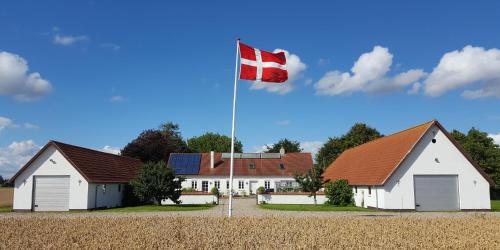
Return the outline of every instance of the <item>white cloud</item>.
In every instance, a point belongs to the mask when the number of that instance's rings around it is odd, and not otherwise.
[[[117,96],[113,96],[110,98],[110,102],[117,103],[126,101],[126,98],[122,96],[116,95]]]
[[[35,100],[49,93],[52,89],[50,82],[42,78],[38,72],[28,74],[28,70],[29,70],[27,61],[18,55],[7,52],[0,52],[0,95],[12,95],[16,99],[22,101],[30,101]]]
[[[23,124],[24,128],[29,129],[37,129],[40,127],[37,125],[32,123],[26,122]]]
[[[99,45],[101,46],[99,47],[110,49],[114,51],[116,51],[120,50],[121,46],[117,45],[118,44],[108,43],[103,43]]]
[[[83,35],[79,36],[64,35],[56,34],[53,39],[54,44],[56,44],[65,46],[69,46],[79,42],[83,42],[91,40],[90,39],[90,37],[88,36]]]
[[[107,145],[103,147],[100,151],[113,154],[118,155],[122,154],[121,153],[121,152],[120,148]]]
[[[493,138],[494,142],[498,145],[500,146],[500,133],[496,134],[489,134],[488,136],[492,138]]]
[[[250,87],[250,89],[255,90],[261,90],[263,89],[269,92],[273,93],[277,93],[282,95],[291,92],[294,88],[294,82],[301,77],[303,73],[306,69],[307,65],[301,61],[300,57],[295,54],[292,54],[285,50],[281,49],[276,49],[272,53],[284,52],[287,62],[288,80],[283,83],[266,83],[254,81]]]
[[[389,71],[392,64],[393,56],[388,49],[380,46],[375,46],[372,51],[362,54],[354,64],[350,72],[341,72],[337,70],[327,72],[315,85],[317,95],[328,95],[332,96],[337,95],[350,94],[356,92],[378,93],[394,91],[400,90],[426,76],[426,73],[420,69],[412,69],[392,77],[386,76]]]
[[[5,117],[1,117],[0,115],[0,131],[6,128],[8,128],[16,126],[11,119]]]
[[[287,126],[291,123],[290,122],[289,120],[279,120],[281,121],[276,121],[276,125],[281,126]]]
[[[13,142],[8,146],[0,149],[0,174],[4,177],[9,178],[13,176],[24,164],[28,162],[31,157],[36,154],[40,147],[31,140],[26,140],[28,141]]]
[[[303,141],[305,142],[301,142],[300,145],[303,150],[303,152],[308,152],[312,153],[313,159],[313,161],[316,157],[316,155],[321,147],[323,146],[323,142],[319,141]]]
[[[308,86],[312,84],[313,83],[313,79],[309,78],[305,80],[304,85]]]
[[[419,90],[420,91],[422,84],[419,82],[415,82],[412,86],[412,88],[407,91],[407,94],[411,95],[418,94]]]
[[[433,70],[424,83],[424,90],[426,95],[433,96],[439,96],[449,91],[468,86],[472,87],[473,85],[478,86],[476,89],[467,89],[462,94],[463,97],[472,99],[491,96],[500,98],[500,50],[495,48],[487,50],[481,47],[474,47],[469,45],[465,47],[460,51],[457,50],[444,54],[439,63]]]
[[[274,145],[272,144],[264,144],[266,145],[258,146],[254,146],[252,147],[252,151],[257,153],[261,153],[267,150],[268,147],[272,147]]]

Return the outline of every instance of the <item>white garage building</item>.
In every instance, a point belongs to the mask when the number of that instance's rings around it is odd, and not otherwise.
[[[141,165],[139,160],[66,144],[55,141],[49,141],[12,179],[14,183],[14,195],[13,210],[18,211],[57,211],[80,210],[115,207],[121,206],[124,185],[134,178]]]
[[[364,144],[346,151],[339,156],[326,170],[324,174],[325,180],[330,181],[340,179],[346,179],[353,188],[356,206],[390,210],[442,211],[465,210],[490,210],[490,200],[489,189],[493,182],[483,170],[474,162],[470,158],[461,147],[448,133],[438,121],[434,120],[423,124]]]

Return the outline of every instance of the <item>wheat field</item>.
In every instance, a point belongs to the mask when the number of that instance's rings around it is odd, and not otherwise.
[[[100,249],[154,249],[161,248],[184,249],[207,249],[211,248],[238,249],[314,249],[349,248],[395,249],[408,248],[486,249],[500,249],[500,217],[475,216],[462,218],[370,218],[366,217],[312,218],[292,218],[288,217],[260,218],[235,218],[161,217],[89,218],[51,218],[47,217],[9,218],[0,219],[0,249],[75,249],[79,248]]]
[[[8,207],[12,206],[13,198],[13,188],[1,188],[0,186],[0,207]]]

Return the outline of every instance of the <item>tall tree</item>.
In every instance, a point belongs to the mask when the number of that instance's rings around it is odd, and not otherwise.
[[[171,122],[160,125],[160,129],[151,129],[143,131],[138,137],[126,145],[121,151],[121,155],[140,159],[143,162],[150,162],[168,161],[170,153],[183,152],[187,152],[188,148],[179,131],[179,126]]]
[[[285,152],[288,153],[297,152],[301,152],[302,150],[300,146],[300,142],[296,141],[292,141],[285,138],[283,139],[282,139],[276,143],[270,146],[266,146],[267,148],[266,153],[279,153],[281,148],[284,148]]]
[[[188,139],[187,144],[188,147],[191,152],[203,153],[212,151],[219,152],[231,152],[231,138],[227,136],[218,134],[217,133],[208,132],[200,136]],[[243,146],[241,142],[237,140],[235,140],[234,148],[235,152],[241,153],[243,150]]]
[[[151,162],[144,164],[140,170],[136,179],[131,182],[135,195],[144,201],[154,200],[157,204],[161,205],[161,201],[165,199],[169,199],[178,205],[181,192],[181,184],[184,179],[183,177],[175,176],[174,171],[170,168],[167,167],[164,161],[160,161],[155,163]]]
[[[1,174],[0,176],[0,187],[1,187],[5,184],[5,180]]]
[[[329,138],[327,142],[321,147],[317,154],[316,159],[317,164],[323,168],[327,167],[342,153],[346,150],[353,147],[360,145],[383,136],[375,129],[370,127],[365,124],[361,123],[357,123],[352,126],[348,132],[340,137]]]
[[[459,142],[462,146],[476,163],[494,180],[497,187],[500,186],[500,149],[499,145],[495,144],[492,138],[488,136],[488,134],[477,129],[471,128],[466,135],[460,132],[461,131],[454,130],[450,133],[455,140]]]
[[[297,182],[300,186],[302,191],[305,192],[309,192],[311,196],[315,197],[314,198],[314,203],[316,206],[317,202],[316,196],[318,191],[322,188],[323,184],[323,178],[322,176],[323,172],[323,168],[316,166],[315,166],[309,170],[306,174],[302,175],[297,175],[294,177]]]

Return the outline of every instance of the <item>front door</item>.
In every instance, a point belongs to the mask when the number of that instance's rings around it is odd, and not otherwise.
[[[251,181],[249,182],[250,184],[250,194],[256,194],[258,186],[257,188],[257,186],[258,182],[256,181]]]

